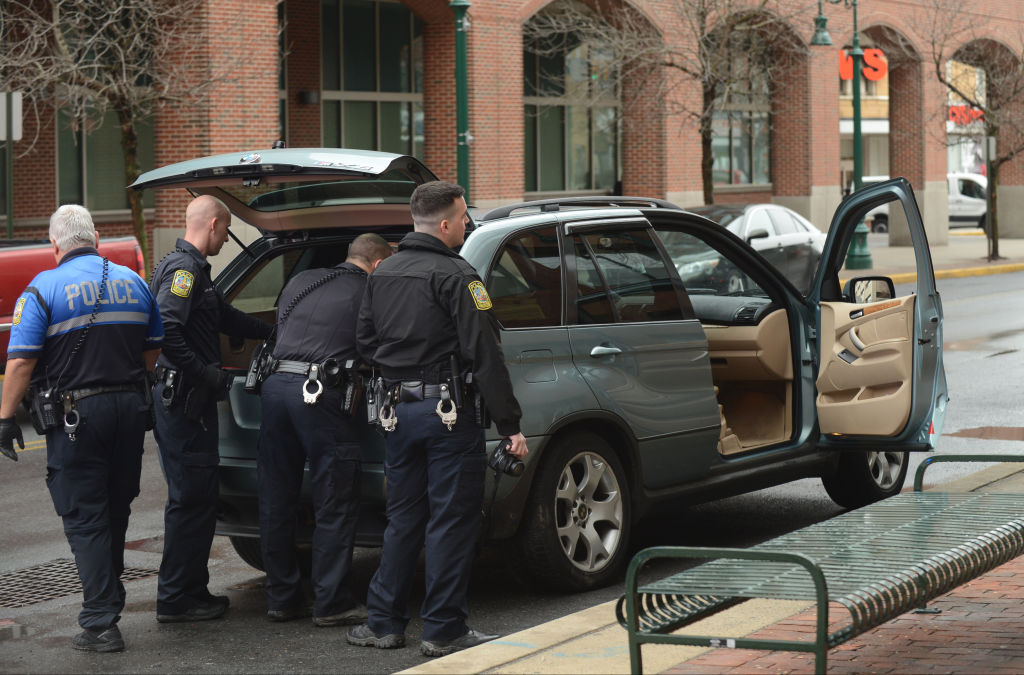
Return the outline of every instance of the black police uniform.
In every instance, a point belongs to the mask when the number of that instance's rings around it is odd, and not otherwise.
[[[155,435],[169,492],[165,510],[165,544],[159,573],[157,615],[178,615],[211,598],[207,588],[209,577],[207,565],[215,528],[218,491],[218,428],[216,392],[206,385],[207,366],[221,366],[220,333],[249,338],[266,338],[272,327],[226,304],[210,277],[210,265],[193,244],[178,238],[175,249],[158,264],[149,283],[160,309],[165,331],[163,350],[158,360],[158,382],[154,393],[156,416]]]
[[[138,495],[145,430],[151,420],[143,351],[160,348],[163,333],[159,313],[148,286],[133,270],[108,262],[104,279],[103,262],[94,248],[82,247],[65,254],[56,269],[40,273],[16,302],[8,358],[36,358],[30,391],[56,391],[73,400],[79,421],[72,437],[62,425],[47,430],[47,485],[77,564],[84,600],[78,622],[85,629],[105,629],[118,621],[125,602],[125,589],[119,578],[124,568],[124,544],[132,500]]]
[[[315,519],[312,547],[312,575],[315,617],[333,617],[358,605],[346,581],[351,564],[358,513],[358,487],[360,452],[356,419],[344,410],[345,376],[326,385],[314,404],[304,403],[303,390],[313,394],[326,378],[321,366],[331,358],[342,369],[347,361],[356,362],[355,326],[368,274],[356,265],[348,262],[331,269],[308,270],[297,275],[283,289],[278,303],[279,325],[274,351],[275,367],[261,388],[262,414],[258,452],[258,488],[262,554],[267,575],[266,590],[268,611],[289,611],[304,605],[300,571],[295,554],[296,515],[305,462],[308,458]],[[314,376],[309,375],[312,365],[318,368]]]
[[[380,565],[368,591],[369,628],[377,635],[402,634],[409,620],[407,604],[419,551],[426,546],[426,592],[421,612],[424,624],[422,638],[431,642],[457,639],[467,632],[467,589],[475,542],[479,534],[486,462],[485,435],[469,405],[459,412],[455,426],[449,431],[436,412],[439,397],[396,405],[397,427],[387,434],[386,472],[388,522]],[[450,373],[450,356],[455,354],[463,369],[470,369],[500,434],[507,437],[519,432],[520,407],[513,394],[487,292],[472,266],[435,236],[413,232],[402,238],[397,254],[383,261],[368,281],[358,326],[359,349],[363,358],[379,366],[387,382],[422,380],[426,385],[440,385]]]

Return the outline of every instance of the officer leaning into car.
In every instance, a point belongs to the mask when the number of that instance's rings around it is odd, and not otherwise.
[[[504,362],[488,293],[474,269],[452,249],[463,243],[468,216],[462,187],[448,182],[429,182],[416,188],[410,202],[415,231],[402,238],[396,255],[382,262],[368,281],[357,328],[358,347],[363,358],[382,370],[386,393],[380,420],[386,431],[387,522],[380,565],[368,589],[368,622],[350,629],[346,638],[350,644],[383,648],[403,647],[408,620],[408,600],[420,550],[425,546],[426,590],[421,611],[424,626],[420,651],[426,656],[440,656],[496,638],[468,628],[467,588],[474,547],[480,532],[486,462],[484,429],[465,393],[461,409],[456,408],[464,372],[468,372],[503,437],[511,443],[510,454],[522,458],[529,450],[519,428],[520,412]]]
[[[305,465],[308,461],[315,521],[312,540],[313,624],[322,627],[355,624],[367,620],[366,608],[355,600],[348,584],[358,518],[360,455],[358,423],[366,421],[358,395],[361,385],[355,339],[356,322],[368,274],[393,251],[382,237],[369,232],[352,240],[345,262],[332,268],[308,270],[293,276],[279,296],[277,334],[268,376],[261,389],[262,417],[258,448],[258,490],[262,557],[267,575],[266,586],[268,617],[274,621],[287,621],[309,615],[295,551],[295,537],[298,503]]]
[[[208,590],[208,560],[214,534],[218,493],[218,423],[216,401],[225,395],[234,375],[221,369],[220,333],[247,338],[265,338],[270,334],[271,326],[228,305],[212,282],[206,256],[218,254],[226,239],[231,216],[223,202],[206,194],[191,201],[186,210],[185,237],[176,241],[176,249],[159,262],[149,282],[164,321],[165,339],[157,370],[157,383],[154,393],[156,416],[155,434],[168,490],[165,512],[165,541],[158,581],[157,620],[164,623],[216,619],[224,614],[229,604],[227,596],[213,596]]]
[[[124,568],[124,544],[132,500],[139,494],[144,436],[151,423],[151,401],[146,373],[154,367],[163,335],[160,313],[147,285],[134,271],[99,257],[97,235],[90,213],[80,205],[63,205],[50,217],[49,234],[58,266],[36,276],[17,301],[14,309],[0,414],[0,452],[17,461],[12,441],[24,448],[21,430],[15,418],[16,407],[26,394],[36,430],[47,437],[47,485],[76,562],[84,597],[79,623],[84,630],[72,639],[74,649],[97,652],[121,652],[125,645],[117,624],[127,596],[120,578]]]

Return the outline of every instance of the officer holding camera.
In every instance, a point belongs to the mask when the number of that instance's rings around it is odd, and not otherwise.
[[[360,461],[359,429],[362,377],[357,371],[358,359],[355,341],[356,322],[368,274],[393,251],[378,234],[362,234],[350,243],[346,261],[333,268],[308,270],[293,276],[279,297],[277,335],[267,380],[261,384],[262,416],[258,449],[258,486],[262,556],[267,575],[266,590],[269,620],[286,621],[309,615],[295,552],[295,533],[299,495],[308,457],[315,521],[312,544],[313,624],[324,627],[362,623],[367,616],[365,607],[356,601],[348,585],[358,516]]]
[[[76,561],[84,596],[78,623],[84,630],[71,641],[75,649],[97,652],[121,652],[125,645],[117,624],[127,596],[119,578],[124,568],[124,544],[132,500],[139,494],[144,435],[151,421],[151,402],[145,373],[153,368],[164,336],[159,312],[147,285],[135,272],[98,256],[97,236],[90,213],[80,205],[62,205],[50,218],[49,235],[58,267],[38,274],[15,303],[0,413],[0,452],[17,461],[13,441],[25,446],[14,412],[31,385],[30,410],[37,432],[47,437],[47,485]]]
[[[212,283],[207,255],[216,255],[225,243],[231,214],[221,201],[205,194],[191,201],[186,210],[186,236],[177,240],[175,250],[158,263],[150,282],[164,322],[165,338],[157,369],[155,434],[169,494],[165,510],[165,543],[158,581],[157,620],[163,623],[216,619],[224,614],[229,604],[227,596],[212,596],[208,590],[208,559],[215,529],[218,492],[218,438],[217,399],[225,396],[234,375],[221,369],[220,333],[247,338],[267,338],[272,327],[226,304],[218,289]]]
[[[521,414],[503,358],[489,296],[475,270],[452,249],[463,243],[468,216],[462,187],[447,182],[429,182],[416,188],[410,202],[415,231],[403,237],[396,255],[382,262],[368,281],[357,328],[360,355],[380,369],[385,381],[375,400],[381,406],[380,423],[387,432],[386,470],[388,519],[380,565],[368,588],[368,622],[350,629],[347,638],[351,644],[381,648],[403,647],[409,618],[407,605],[420,549],[426,548],[426,592],[421,611],[424,625],[420,651],[427,656],[445,655],[496,638],[468,628],[467,588],[475,543],[480,533],[486,460],[483,407],[470,402],[480,393],[511,455],[521,459],[529,450],[518,426]],[[462,391],[467,379],[473,385]]]

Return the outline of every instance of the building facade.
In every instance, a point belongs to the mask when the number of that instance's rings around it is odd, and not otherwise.
[[[141,158],[144,169],[207,154],[267,149],[280,138],[290,146],[354,147],[415,154],[443,179],[457,179],[455,16],[445,0],[208,0],[196,21],[210,33],[196,72],[230,68],[234,73],[200,103],[184,101],[166,105],[142,129]],[[664,198],[687,207],[705,202],[699,111],[709,95],[700,82],[677,67],[640,80],[632,76],[642,55],[624,57],[622,45],[573,39],[539,38],[527,28],[540,17],[573,0],[472,0],[467,17],[470,202],[481,208],[546,196],[619,193]],[[849,183],[852,157],[849,63],[844,51],[853,32],[853,13],[842,4],[823,3],[833,46],[810,46],[818,4],[812,0],[722,0],[717,18],[754,9],[766,18],[758,30],[781,39],[756,63],[743,61],[744,46],[737,45],[737,58],[715,67],[730,69],[728,92],[717,92],[715,113],[709,117],[713,201],[773,201],[794,208],[824,230]],[[948,95],[931,60],[935,33],[928,0],[860,0],[857,20],[866,58],[863,85],[864,173],[906,177],[914,186],[934,246],[946,243],[948,232],[945,174],[978,159],[973,112]],[[14,232],[17,237],[43,236],[48,216],[59,202],[81,202],[95,212],[102,237],[131,233],[115,122],[73,132],[58,110],[24,120],[23,140],[14,143]],[[616,0],[579,6],[613,24],[643,27],[644,41],[678,57],[692,52],[698,38],[689,14],[698,0]],[[1007,54],[1024,54],[1015,4],[990,0],[962,0],[953,18],[971,27],[952,39],[988,41]],[[170,248],[181,227],[186,195],[165,193],[147,197],[147,220],[155,259]],[[1024,223],[1011,216],[1024,210],[1024,158],[1005,163],[999,173],[1001,236],[1024,237]],[[907,243],[896,225],[889,230],[892,244]]]

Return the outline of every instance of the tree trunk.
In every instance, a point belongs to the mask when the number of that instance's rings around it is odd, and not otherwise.
[[[701,175],[703,188],[704,204],[709,205],[714,203],[714,195],[712,133],[713,107],[712,103],[715,99],[715,87],[705,86],[703,92],[703,100],[702,113],[699,119],[699,130],[701,142]]]
[[[133,183],[141,173],[137,162],[138,140],[134,118],[131,111],[119,109],[117,112],[121,130],[121,143],[124,159],[126,185]],[[140,191],[130,190],[128,196],[129,200],[134,234],[139,243],[143,257],[143,276],[148,279],[149,263],[150,258],[149,244],[143,207],[143,196]]]

